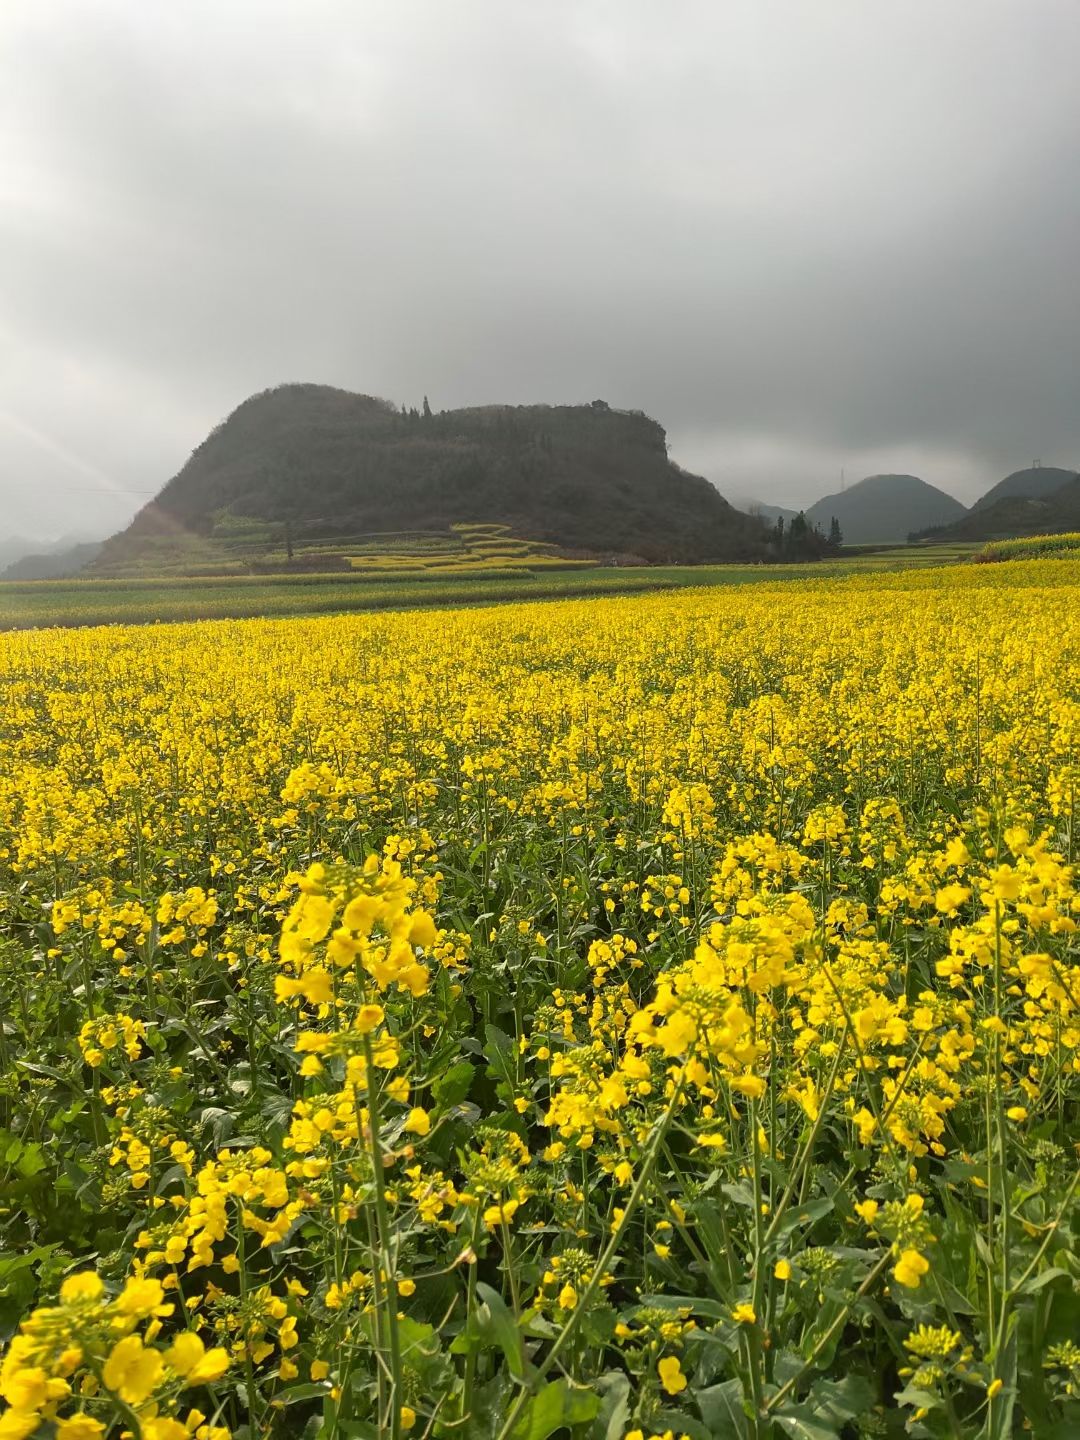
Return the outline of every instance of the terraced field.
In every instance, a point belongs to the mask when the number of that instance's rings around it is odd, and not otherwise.
[[[498,555],[482,544],[474,553],[482,559],[427,563],[419,547],[407,551],[412,563],[402,569],[405,549],[380,550],[371,556],[357,550],[347,572],[195,576],[172,575],[15,582],[0,582],[0,629],[323,614],[355,611],[474,604],[722,585],[756,584],[930,568],[966,560],[974,547],[932,547],[875,551],[820,565],[609,566],[534,555],[505,554],[509,541],[495,540]]]

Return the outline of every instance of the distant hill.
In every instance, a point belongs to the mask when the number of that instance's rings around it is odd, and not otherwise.
[[[1007,494],[985,506],[981,503],[958,522],[924,532],[917,538],[950,541],[989,541],[1034,535],[1065,533],[1080,530],[1080,476],[1068,471],[1054,470],[1055,475],[1066,475],[1066,482],[1050,493],[1034,496],[1013,493]],[[1045,468],[1019,474],[1043,474],[1052,467]]]
[[[40,548],[40,542],[28,540],[20,536],[11,536],[0,539],[0,569],[5,567]]]
[[[19,580],[64,578],[77,574],[98,557],[104,543],[98,540],[73,544],[66,548],[51,549],[42,553],[24,554],[6,566],[0,573],[0,580]]]
[[[94,566],[95,573],[177,567],[194,558],[201,566],[255,556],[285,542],[298,554],[305,543],[380,532],[445,531],[453,524],[478,522],[506,526],[514,535],[571,549],[662,562],[688,562],[757,557],[766,547],[763,525],[731,507],[708,481],[683,471],[668,459],[664,428],[640,412],[615,411],[601,401],[579,406],[491,406],[438,413],[400,410],[385,401],[317,384],[287,384],[248,399],[206,437],[183,468],[120,534],[109,539]]]
[[[966,514],[966,507],[949,495],[915,476],[900,474],[886,474],[867,477],[844,491],[825,496],[806,510],[806,519],[827,534],[833,517],[838,520],[845,544],[904,543],[911,533],[931,526],[946,524]]]
[[[1075,477],[1076,472],[1053,466],[1036,466],[1014,472],[993,486],[972,507],[973,512],[984,511],[1001,500],[1012,498],[1042,498],[1050,495]]]
[[[749,497],[742,497],[730,501],[738,509],[752,516],[759,516],[771,526],[782,517],[786,523],[795,518],[797,511],[786,507],[774,505]]]

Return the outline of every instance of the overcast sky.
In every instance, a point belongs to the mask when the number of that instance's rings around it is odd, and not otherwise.
[[[909,470],[967,500],[1032,459],[1080,468],[1080,3],[1062,0],[485,0],[1,0],[0,34],[0,534],[116,529],[176,470],[207,431],[250,393],[287,380],[320,381],[438,409],[489,401],[608,402],[646,410],[667,427],[673,457],[728,494],[801,505],[875,470]]]

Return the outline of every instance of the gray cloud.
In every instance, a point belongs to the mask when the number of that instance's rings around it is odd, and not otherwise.
[[[605,399],[648,410],[667,426],[674,458],[733,493],[799,504],[871,470],[909,469],[967,499],[1030,458],[1080,466],[1080,191],[1073,181],[1080,126],[1080,10],[1072,0],[923,0],[888,8],[858,0],[637,3],[633,0],[455,0],[235,0],[170,6],[125,0],[7,0],[0,22],[6,81],[0,103],[0,530],[117,526],[176,469],[209,428],[250,392],[289,379],[310,379],[438,407],[492,401]]]

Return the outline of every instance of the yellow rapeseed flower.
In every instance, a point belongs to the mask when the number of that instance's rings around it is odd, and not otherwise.
[[[670,1395],[676,1395],[686,1388],[688,1382],[681,1369],[679,1358],[669,1356],[660,1360],[657,1367],[661,1384],[666,1392]]]
[[[899,1283],[909,1288],[918,1288],[924,1275],[929,1271],[929,1263],[917,1250],[910,1248],[903,1250],[893,1270],[893,1275]]]

